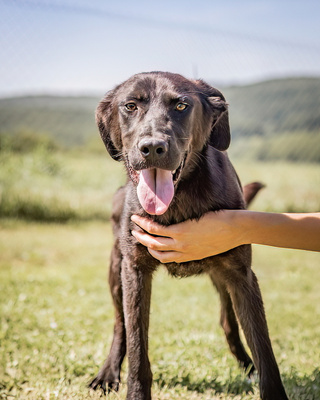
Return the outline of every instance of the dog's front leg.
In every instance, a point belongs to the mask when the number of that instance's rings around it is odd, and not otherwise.
[[[151,399],[151,392],[152,376],[148,354],[148,334],[150,306],[152,273],[141,270],[137,265],[132,265],[132,263],[128,258],[124,258],[122,264],[122,270],[121,274],[123,289],[123,299],[126,333],[128,361],[129,366],[128,377],[128,385],[127,400],[147,400]]]

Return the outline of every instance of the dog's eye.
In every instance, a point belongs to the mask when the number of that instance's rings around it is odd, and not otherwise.
[[[126,111],[127,110],[131,112],[135,111],[137,108],[136,104],[131,102],[132,103],[129,103],[125,104]]]
[[[177,104],[175,108],[177,111],[184,111],[188,106],[188,104],[180,102],[178,103]]]

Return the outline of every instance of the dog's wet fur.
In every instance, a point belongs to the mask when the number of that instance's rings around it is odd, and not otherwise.
[[[175,224],[190,219],[198,219],[207,212],[223,209],[244,209],[262,186],[256,183],[245,189],[246,199],[237,175],[225,151],[230,143],[230,131],[228,117],[228,105],[221,92],[200,80],[189,80],[177,74],[162,72],[137,74],[107,93],[97,108],[96,118],[102,139],[108,151],[113,158],[125,164],[128,177],[126,185],[119,189],[114,198],[112,221],[115,239],[112,251],[109,281],[115,309],[115,319],[114,336],[109,355],[97,376],[89,385],[94,389],[101,387],[104,391],[119,389],[121,364],[127,353],[128,361],[127,400],[151,400],[152,375],[148,355],[148,334],[152,276],[160,264],[130,233],[133,228],[138,229],[129,218],[134,214],[148,217],[163,225]],[[172,276],[184,277],[204,273],[208,274],[221,298],[221,324],[231,351],[241,365],[250,375],[256,369],[259,375],[260,393],[263,400],[287,400],[269,337],[262,299],[256,276],[251,268],[251,246],[243,245],[219,255],[192,262],[164,264]],[[140,174],[149,173],[153,171],[171,172],[174,191],[172,200],[165,198],[166,205],[159,211],[137,197]],[[242,328],[253,358],[249,357],[240,339],[238,321]]]

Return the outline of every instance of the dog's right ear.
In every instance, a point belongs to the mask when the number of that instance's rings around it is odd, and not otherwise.
[[[119,123],[118,110],[114,103],[115,94],[116,88],[115,90],[109,91],[99,104],[96,110],[96,122],[100,132],[101,137],[105,145],[105,146],[112,158],[118,161],[121,161],[121,152],[122,146],[120,126]]]

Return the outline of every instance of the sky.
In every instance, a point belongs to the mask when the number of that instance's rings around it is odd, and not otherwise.
[[[180,73],[188,78],[201,78],[219,86],[235,84],[245,84],[262,80],[293,76],[320,76],[320,2],[316,0],[221,0],[165,0],[161,1],[125,0],[0,0],[0,97],[30,94],[101,94],[138,72],[160,70]]]

